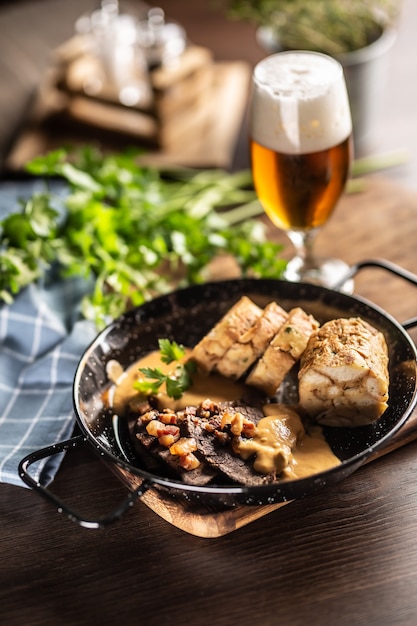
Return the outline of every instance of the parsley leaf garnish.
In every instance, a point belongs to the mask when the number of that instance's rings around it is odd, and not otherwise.
[[[159,339],[158,341],[161,358],[161,361],[167,364],[177,361],[181,360],[185,354],[185,350],[184,346],[178,344],[174,341],[172,342],[168,339]]]
[[[192,375],[196,370],[196,366],[194,362],[190,360],[182,364],[177,364],[172,372],[165,374],[158,368],[139,368],[139,371],[149,380],[139,380],[134,383],[134,388],[144,395],[156,395],[163,384],[165,383],[167,395],[175,399],[179,399],[183,394],[192,384]],[[160,339],[159,344],[161,361],[168,364],[178,361],[183,358],[185,354],[185,347],[167,339]]]

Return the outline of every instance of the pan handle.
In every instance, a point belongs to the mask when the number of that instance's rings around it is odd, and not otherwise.
[[[63,502],[49,490],[43,486],[30,475],[28,471],[29,466],[40,460],[68,450],[76,447],[88,441],[84,435],[80,434],[59,443],[43,448],[28,455],[21,460],[19,464],[19,475],[23,482],[33,489],[39,495],[47,500],[56,507],[57,511],[64,514],[72,521],[83,527],[91,529],[101,529],[113,523],[122,517],[134,504],[136,500],[142,496],[152,485],[152,481],[145,481],[120,502],[118,506],[110,512],[94,520],[86,518],[73,510]]]
[[[389,261],[378,259],[368,259],[370,260],[365,260],[352,265],[347,273],[334,287],[335,290],[341,289],[344,284],[353,277],[361,270],[365,268],[374,267],[386,270],[391,273],[417,286],[417,275]],[[417,316],[402,323],[403,328],[407,330],[417,326]]]

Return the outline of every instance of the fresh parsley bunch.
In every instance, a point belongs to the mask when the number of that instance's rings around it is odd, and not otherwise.
[[[222,253],[234,256],[243,274],[264,277],[280,277],[286,262],[279,256],[281,246],[267,240],[263,223],[250,219],[261,212],[254,193],[249,172],[228,173],[217,170],[195,170],[183,169],[164,171],[139,165],[137,151],[106,155],[89,146],[76,151],[57,150],[31,161],[27,166],[29,173],[45,178],[45,192],[36,194],[17,211],[0,221],[0,300],[11,302],[15,294],[32,282],[47,275],[52,266],[58,269],[61,276],[80,276],[90,280],[94,286],[82,305],[83,315],[101,327],[127,309],[175,287],[206,281],[208,264]],[[56,210],[57,200],[47,183],[50,177],[62,177],[68,185],[63,212]]]

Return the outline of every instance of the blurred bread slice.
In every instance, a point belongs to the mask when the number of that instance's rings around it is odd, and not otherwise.
[[[287,321],[283,325],[267,347],[263,355],[256,364],[246,379],[246,384],[256,387],[270,396],[274,395],[288,372],[300,358],[306,347],[311,334],[320,326],[316,319],[304,311],[299,306],[289,312]]]
[[[288,313],[275,302],[272,302],[266,306],[261,315],[255,322],[253,326],[240,336],[230,347],[218,363],[216,367],[217,371],[224,376],[236,380],[240,378],[249,368],[264,352],[270,342],[288,318]]]
[[[196,362],[201,370],[208,372],[212,371],[218,364],[232,344],[238,340],[250,328],[254,325],[256,321],[262,314],[263,310],[254,303],[248,296],[243,296],[197,344],[192,351],[190,358]]]

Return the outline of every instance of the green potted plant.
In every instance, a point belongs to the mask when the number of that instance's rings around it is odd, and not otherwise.
[[[360,152],[366,152],[366,146],[373,133],[373,126],[376,114],[376,108],[381,97],[386,78],[386,53],[395,42],[395,24],[400,10],[401,0],[224,0],[222,6],[228,17],[252,22],[257,28],[257,36],[259,44],[268,54],[282,50],[299,49],[317,51],[336,57],[344,67],[351,104],[356,150]]]

